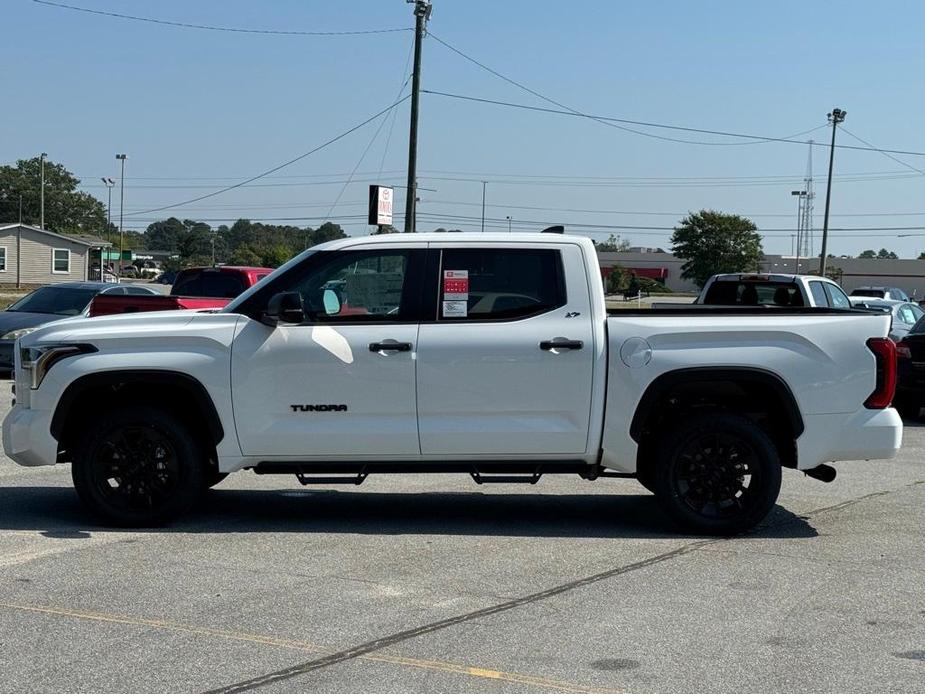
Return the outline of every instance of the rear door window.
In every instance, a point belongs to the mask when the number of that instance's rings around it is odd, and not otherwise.
[[[439,283],[438,321],[517,320],[541,314],[565,305],[567,300],[560,251],[552,249],[479,248],[475,249],[443,249]]]
[[[833,284],[827,283],[819,283],[823,284],[830,306],[834,308],[845,309],[852,308],[848,298],[840,288]]]

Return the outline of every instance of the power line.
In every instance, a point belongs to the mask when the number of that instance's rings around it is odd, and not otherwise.
[[[134,214],[139,215],[178,207],[209,198],[246,185],[263,177],[280,170],[315,153],[340,140],[396,107],[408,98],[407,95],[358,124],[343,132],[320,145],[296,157],[263,172],[238,183],[204,195],[184,201],[142,211]]]
[[[297,36],[339,36],[379,34],[412,31],[409,27],[367,30],[331,31],[271,30],[207,25],[137,16],[93,9],[45,0],[33,0],[33,2],[42,5],[95,15],[181,28],[247,34]]]
[[[422,173],[456,174],[475,177],[470,180],[480,181],[485,177],[500,177],[526,179],[576,179],[614,181],[630,180],[637,181],[697,181],[774,179],[779,180],[794,181],[801,177],[794,174],[773,174],[742,176],[735,175],[721,176],[673,176],[669,177],[653,176],[602,176],[580,175],[511,173],[424,169],[420,169]],[[194,181],[199,180],[214,181],[239,180],[242,176],[127,176],[125,181]],[[349,172],[304,174],[287,174],[265,177],[269,179],[288,179],[342,177],[349,177]],[[895,170],[867,171],[838,174],[836,178],[847,176],[891,176],[899,174],[909,176],[906,172]],[[404,176],[407,169],[384,170],[357,172],[361,175],[373,175],[392,174]],[[83,174],[77,177],[81,179],[97,177]]]
[[[863,143],[893,161],[921,175],[925,175],[925,170],[920,169],[896,157],[884,150],[878,148],[871,143],[854,134],[849,131],[842,125],[841,130],[854,139]]]
[[[449,44],[432,33],[428,35],[445,47],[484,70],[510,84],[546,102],[567,110],[571,114],[591,119],[605,125],[646,137],[661,140],[679,143],[702,145],[724,146],[750,144],[756,144],[756,142],[741,143],[711,142],[688,140],[662,136],[615,124],[620,122],[638,125],[645,125],[641,123],[636,123],[627,120],[619,121],[615,119],[599,118],[582,112],[538,92],[515,80],[504,75]],[[796,137],[809,133],[826,126],[820,125],[789,137]]]
[[[690,212],[640,211],[604,209],[570,208],[534,206],[503,203],[490,203],[485,205],[491,208],[510,209],[591,214],[631,215],[646,216],[663,216],[680,218],[686,216]],[[832,214],[833,217],[898,217],[925,216],[925,212],[886,212],[884,213],[850,213]],[[420,202],[427,204],[438,204],[480,207],[480,202],[445,200],[432,200],[424,199]],[[793,213],[753,213],[737,212],[736,214],[747,217],[782,218],[793,218]]]
[[[595,224],[587,223],[558,221],[568,227],[586,229],[674,231],[675,227],[635,225]],[[833,227],[832,230],[843,232],[898,231],[925,231],[925,225],[917,225],[913,226],[847,227]],[[454,219],[476,221],[480,221],[481,217],[477,217],[466,215],[457,215],[438,213],[429,213],[433,216],[448,219]],[[792,232],[792,228],[759,228],[758,232],[764,235],[768,233],[785,232],[788,237]],[[545,220],[513,220],[518,223],[537,225],[549,225],[550,219]],[[507,223],[507,219],[495,218],[486,218],[486,221],[503,222]]]
[[[805,145],[811,142],[788,138],[764,136],[698,128],[679,126],[650,122],[636,121],[627,119],[584,114],[570,110],[560,110],[470,96],[430,90],[421,90],[424,93],[456,99],[525,110],[577,117],[595,120],[622,123],[629,123],[643,126],[688,132],[693,132],[740,138],[759,141],[787,143]],[[925,152],[867,147],[841,144],[837,144],[835,149],[843,149],[859,151],[868,151],[913,156],[925,156]],[[813,146],[820,147],[830,147],[824,143],[812,142]],[[806,134],[827,126],[819,126],[800,134]]]
[[[329,217],[337,205],[341,198],[352,181],[357,171],[362,164],[373,145],[379,136],[390,115],[396,114],[396,109],[393,109],[391,113],[386,113],[373,134],[350,174],[337,195],[328,212]],[[400,98],[411,77],[410,73],[406,75],[395,97],[396,100]],[[402,71],[403,74],[407,73],[408,65],[410,61],[411,53],[409,51],[408,58]],[[412,50],[414,45],[412,42]]]

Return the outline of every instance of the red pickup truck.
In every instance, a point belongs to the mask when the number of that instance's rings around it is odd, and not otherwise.
[[[184,269],[179,272],[169,294],[160,296],[111,295],[101,294],[95,297],[89,306],[89,317],[123,313],[185,309],[221,308],[237,296],[272,272],[271,268],[227,266]]]

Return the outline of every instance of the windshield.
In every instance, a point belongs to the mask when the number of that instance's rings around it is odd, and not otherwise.
[[[50,314],[64,316],[73,316],[80,315],[98,292],[95,288],[58,287],[48,286],[38,289],[11,305],[7,310],[12,311]]]
[[[856,289],[851,292],[851,296],[862,296],[880,298],[884,298],[885,294],[885,290],[867,289]]]
[[[273,278],[286,271],[290,268],[300,263],[311,255],[320,251],[314,249],[304,251],[294,257],[268,275],[264,276],[254,285],[249,288],[223,308],[221,312],[236,313],[241,305],[257,291]]]
[[[798,286],[792,282],[752,281],[715,281],[708,289],[702,303],[706,305],[752,305],[790,307],[804,306],[802,295]]]

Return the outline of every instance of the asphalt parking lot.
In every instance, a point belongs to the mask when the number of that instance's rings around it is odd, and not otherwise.
[[[622,692],[925,692],[925,427],[908,426],[902,456],[893,462],[841,463],[839,478],[829,486],[786,470],[780,504],[766,523],[748,537],[720,540],[679,535],[662,519],[651,496],[632,481],[546,477],[536,486],[476,486],[465,476],[372,477],[361,487],[301,488],[294,479],[239,473],[208,493],[199,511],[169,529],[138,532],[116,531],[93,525],[77,504],[67,467],[24,469],[0,458],[0,692]],[[8,408],[9,384],[0,386],[1,415]]]

